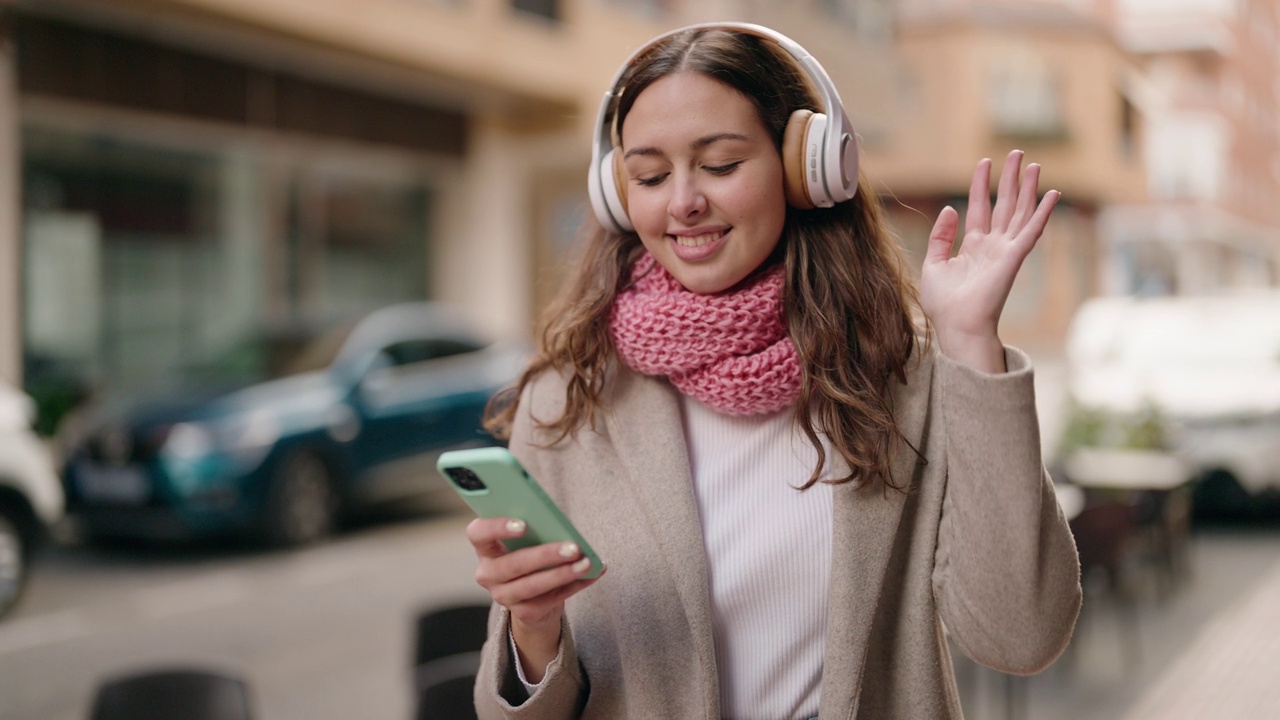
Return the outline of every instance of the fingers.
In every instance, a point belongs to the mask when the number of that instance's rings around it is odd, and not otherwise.
[[[984,158],[977,164],[971,183],[968,204],[966,211],[965,228],[966,234],[973,232],[986,233],[990,231],[990,197],[989,178],[992,161],[988,158]]]
[[[1060,198],[1060,192],[1056,190],[1050,190],[1041,201],[1026,226],[1022,228],[1014,240],[1023,247],[1024,254],[1029,253],[1043,233],[1051,213]]]
[[[526,528],[524,521],[511,518],[476,518],[467,525],[466,531],[468,539],[473,546],[478,557],[485,558],[495,558],[506,554],[507,550],[502,544],[503,540],[521,537],[524,533]]]
[[[521,595],[519,600],[506,599],[495,596],[494,601],[508,608],[516,617],[529,621],[545,614],[552,607],[563,602],[577,593],[596,582],[601,578],[584,579],[577,576],[568,581],[550,586],[547,590],[539,594],[528,597]],[[519,589],[521,591],[532,589],[534,585],[531,581],[528,585]]]
[[[1020,172],[1023,153],[1019,150],[1014,150],[1007,156],[1000,178],[995,206],[992,212],[990,229],[991,233],[1002,233],[1008,230],[1016,206]]]
[[[959,222],[958,213],[951,207],[947,206],[940,213],[931,232],[928,242],[924,263],[926,266],[941,262],[946,262],[950,257],[955,240]]]
[[[526,526],[522,521],[508,518],[477,518],[468,524],[466,532],[479,560],[475,576],[476,583],[488,591],[495,602],[526,618],[536,618],[547,614],[555,605],[592,583],[581,577],[591,570],[592,562],[573,542],[549,543],[508,551],[502,541],[525,534]]]
[[[591,558],[581,557],[570,560],[556,554],[553,546],[539,546],[512,554],[511,559],[527,552],[532,555],[542,555],[535,552],[548,547],[552,548],[551,559],[560,563],[550,566],[544,563],[529,562],[536,568],[527,572],[521,572],[510,567],[485,567],[503,565],[499,562],[483,563],[477,571],[477,582],[487,589],[495,602],[511,609],[530,602],[537,604],[539,599],[561,590],[571,593],[567,587],[581,581],[591,567]],[[528,564],[520,569],[528,571]]]
[[[1017,233],[1026,225],[1036,208],[1036,200],[1038,196],[1038,183],[1040,172],[1040,166],[1035,163],[1028,165],[1023,175],[1015,209],[1009,227],[1011,231]]]

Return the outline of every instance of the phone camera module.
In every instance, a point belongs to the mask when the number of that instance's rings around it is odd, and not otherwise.
[[[464,490],[471,491],[481,491],[488,488],[473,471],[464,467],[448,467],[444,470],[451,480],[458,486]]]

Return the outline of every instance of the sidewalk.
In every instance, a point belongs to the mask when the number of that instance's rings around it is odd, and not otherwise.
[[[1245,720],[1280,719],[1280,678],[1275,671],[1280,667],[1280,530],[1229,525],[1198,528],[1191,537],[1191,574],[1172,595],[1160,595],[1154,572],[1138,572],[1133,587],[1137,601],[1136,618],[1111,597],[1095,594],[1086,601],[1069,653],[1041,674],[1008,682],[1008,676],[978,666],[956,652],[956,668],[966,715],[971,720],[1181,720],[1207,718],[1213,720]]]
[[[1254,590],[1229,607],[1205,627],[1163,674],[1145,692],[1123,720],[1172,720],[1212,718],[1216,720],[1252,720],[1262,718],[1280,718],[1280,564],[1276,564]]]

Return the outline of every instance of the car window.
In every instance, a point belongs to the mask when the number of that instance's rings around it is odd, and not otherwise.
[[[384,348],[384,352],[392,361],[394,366],[402,366],[440,359],[477,351],[483,349],[483,345],[475,342],[456,338],[429,338],[398,342]]]

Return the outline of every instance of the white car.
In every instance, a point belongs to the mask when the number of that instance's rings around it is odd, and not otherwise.
[[[1280,493],[1280,293],[1263,292],[1223,296],[1147,298],[1115,297],[1098,298],[1085,303],[1077,313],[1068,338],[1067,353],[1070,396],[1083,409],[1118,416],[1132,416],[1152,408],[1168,421],[1172,449],[1191,462],[1197,474],[1233,501]]]
[[[30,397],[0,381],[0,615],[4,614],[15,605],[26,582],[34,548],[49,527],[61,517],[64,511],[64,495],[48,449],[32,430],[35,407]]]

